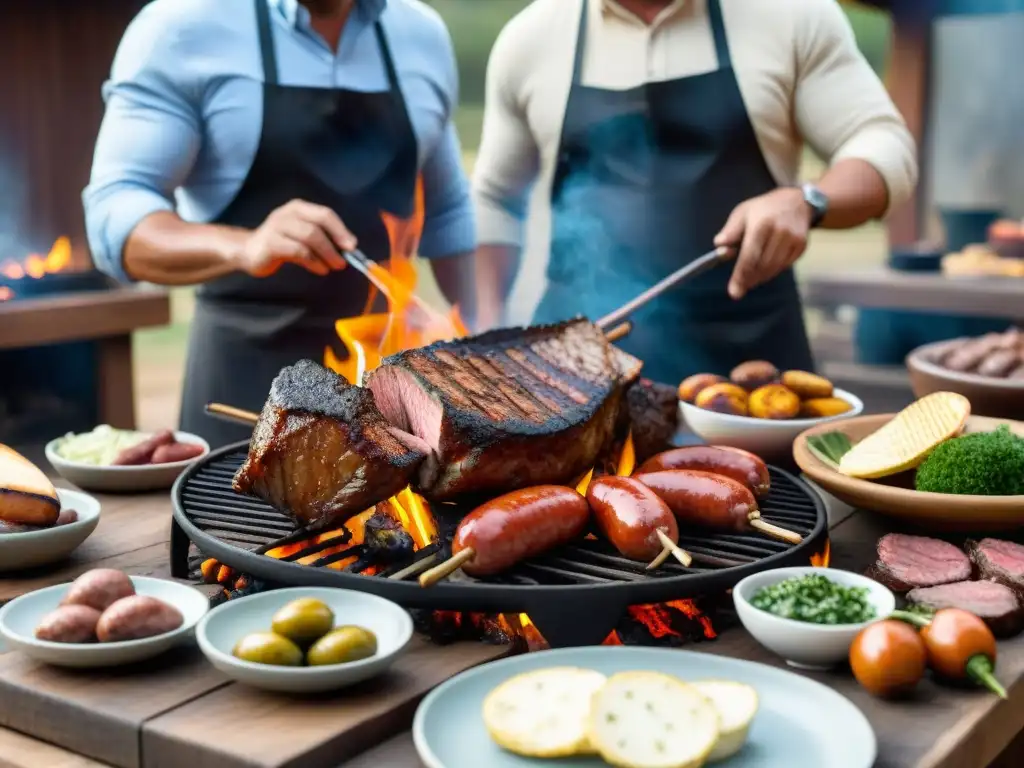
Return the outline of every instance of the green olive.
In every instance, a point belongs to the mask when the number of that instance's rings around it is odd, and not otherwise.
[[[242,660],[254,663],[279,666],[300,666],[304,663],[301,649],[292,641],[280,635],[270,632],[258,632],[244,636],[235,646],[232,652],[234,656]]]
[[[317,666],[347,663],[371,657],[377,652],[377,638],[370,630],[356,626],[342,626],[333,630],[314,643],[307,653],[307,663],[311,666]]]
[[[277,611],[272,618],[272,631],[289,639],[300,646],[308,646],[329,632],[334,625],[334,615],[330,608],[321,601],[311,598],[300,598],[289,603]]]

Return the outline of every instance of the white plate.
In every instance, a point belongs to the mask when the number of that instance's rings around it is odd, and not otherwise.
[[[395,603],[367,593],[331,588],[293,588],[269,591],[226,602],[210,612],[197,628],[197,640],[202,651],[215,667],[236,681],[267,690],[292,693],[311,693],[338,689],[380,674],[392,665],[405,650],[413,634],[413,623],[408,613]],[[377,654],[367,659],[343,664],[312,667],[287,667],[259,664],[240,660],[232,655],[232,649],[242,637],[251,633],[270,631],[273,614],[286,604],[304,596],[321,600],[335,613],[335,625],[358,625],[376,634],[378,646]]]
[[[0,572],[9,572],[54,563],[67,557],[91,535],[98,525],[101,507],[96,499],[82,492],[58,488],[57,493],[63,509],[71,509],[77,512],[78,520],[73,523],[29,532],[13,533],[0,533]]]
[[[18,650],[35,659],[58,666],[85,668],[112,667],[138,662],[154,657],[189,640],[196,625],[209,609],[209,600],[203,593],[190,586],[171,581],[147,577],[131,576],[137,594],[155,597],[177,608],[185,619],[178,629],[153,637],[120,642],[76,644],[51,642],[35,639],[34,632],[41,619],[58,606],[70,587],[67,583],[27,593],[0,608],[0,635],[6,640],[10,650]]]
[[[828,668],[846,660],[853,640],[863,628],[874,621],[886,618],[897,607],[893,592],[878,582],[856,573],[836,569],[798,566],[770,570],[750,575],[739,582],[733,590],[733,598],[738,616],[748,632],[764,646],[780,656],[792,666],[815,669]],[[776,616],[753,606],[749,602],[759,590],[790,578],[803,576],[810,574],[819,574],[844,587],[862,587],[868,589],[868,600],[875,608],[876,618],[867,622],[843,625],[819,625]]]
[[[790,462],[792,458],[792,443],[800,433],[818,424],[855,417],[864,410],[863,402],[852,393],[836,388],[833,395],[848,402],[852,407],[850,411],[836,416],[809,419],[773,420],[727,414],[706,410],[680,400],[681,417],[690,429],[707,443],[736,447],[752,452],[768,461],[784,458]]]
[[[761,664],[694,652],[665,649],[608,646],[541,651],[498,661],[464,672],[435,689],[423,700],[414,718],[413,735],[417,751],[427,768],[607,768],[601,758],[585,756],[554,760],[527,759],[504,751],[491,740],[482,721],[482,703],[487,694],[505,680],[520,673],[555,666],[579,666],[609,674],[635,670],[655,670],[688,680],[721,679],[745,683],[757,689],[759,708],[744,749],[722,765],[733,768],[872,768],[877,751],[875,734],[865,717],[850,701],[821,684],[789,672]]]
[[[202,455],[184,461],[161,464],[126,466],[99,466],[70,461],[61,457],[57,452],[57,448],[67,437],[61,437],[51,441],[45,447],[46,458],[57,472],[65,479],[83,489],[105,492],[137,492],[169,489],[177,478],[185,469],[211,451],[208,443],[199,436],[184,432],[175,432],[176,441],[183,443],[198,444],[204,448]]]

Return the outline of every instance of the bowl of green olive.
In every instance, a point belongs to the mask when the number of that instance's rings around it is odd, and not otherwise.
[[[738,617],[745,628],[759,643],[783,658],[791,666],[807,669],[826,669],[846,661],[852,641],[864,627],[891,614],[896,606],[895,596],[886,586],[865,576],[837,569],[806,566],[775,569],[753,574],[740,581],[732,591]]]
[[[214,666],[235,681],[266,690],[289,693],[312,693],[339,689],[378,675],[390,667],[406,648],[413,635],[413,623],[408,613],[396,604],[371,594],[334,588],[295,588],[269,591],[229,601],[209,612],[195,629],[199,648]]]

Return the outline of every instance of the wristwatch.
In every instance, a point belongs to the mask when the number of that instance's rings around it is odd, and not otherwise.
[[[829,206],[829,198],[815,185],[810,183],[806,183],[801,186],[801,190],[805,201],[811,209],[812,215],[810,224],[811,228],[817,227],[825,217],[828,212]]]

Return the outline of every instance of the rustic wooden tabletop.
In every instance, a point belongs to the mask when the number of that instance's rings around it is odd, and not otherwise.
[[[336,696],[292,698],[262,693],[229,682],[194,650],[184,650],[140,668],[113,672],[69,672],[36,664],[15,652],[0,653],[0,768],[81,768],[110,765],[131,768],[227,768],[283,766],[309,768],[421,768],[408,732],[417,703],[427,691],[463,669],[504,656],[504,648],[480,644],[438,646],[419,639],[392,674]],[[998,674],[1011,695],[1005,703],[980,691],[952,689],[924,683],[915,701],[896,704],[873,700],[843,671],[810,675],[848,697],[866,714],[878,736],[880,753],[877,768],[978,768],[1021,765],[1024,740],[1007,748],[1024,727],[1024,637],[1001,643]],[[169,498],[163,493],[143,496],[102,496],[103,510],[99,529],[63,566],[0,578],[0,604],[35,588],[66,581],[96,566],[114,567],[139,575],[168,576]],[[836,505],[831,512],[833,566],[859,571],[871,562],[875,540],[890,526],[877,518]],[[740,629],[732,629],[697,650],[782,665]]]

